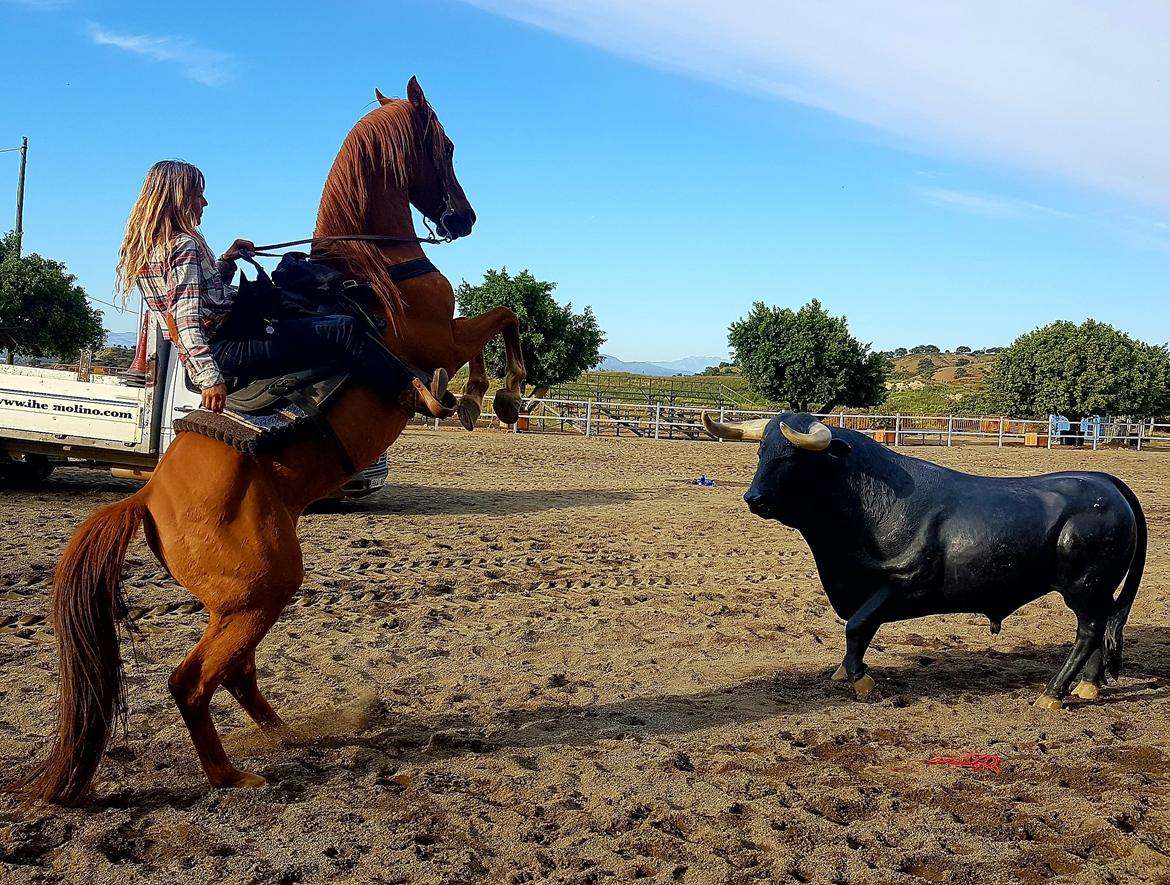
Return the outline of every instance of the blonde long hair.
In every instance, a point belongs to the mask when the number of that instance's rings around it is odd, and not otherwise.
[[[140,193],[129,215],[116,270],[116,291],[127,299],[155,248],[169,243],[180,234],[192,235],[210,257],[211,253],[197,225],[195,195],[202,193],[205,183],[203,173],[194,165],[178,160],[164,160],[154,164],[147,173]]]

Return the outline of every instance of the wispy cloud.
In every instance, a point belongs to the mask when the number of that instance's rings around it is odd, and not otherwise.
[[[0,2],[10,5],[20,6],[31,9],[49,11],[63,8],[71,4],[73,0],[0,0]]]
[[[887,131],[936,152],[1030,168],[1153,205],[1170,208],[1170,54],[1166,50],[1170,5],[1146,0],[1119,0],[1106,4],[1069,3],[1065,0],[983,0],[977,3],[942,0],[876,3],[871,0],[738,0],[730,10],[726,0],[464,0],[473,5],[650,64],[815,107]]]
[[[915,188],[916,193],[928,203],[946,208],[953,209],[992,218],[1011,219],[1019,219],[1039,216],[1073,218],[1072,214],[1046,206],[1010,197],[976,192],[939,188]]]
[[[162,36],[117,34],[92,23],[87,27],[90,38],[98,45],[108,45],[159,62],[172,64],[178,67],[187,78],[209,86],[220,86],[231,80],[234,75],[234,60],[231,55],[204,47],[191,39]]]

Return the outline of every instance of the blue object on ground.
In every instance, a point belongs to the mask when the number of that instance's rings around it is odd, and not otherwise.
[[[715,485],[715,481],[706,477],[703,473],[699,478],[692,480],[691,483],[696,485],[708,487]]]

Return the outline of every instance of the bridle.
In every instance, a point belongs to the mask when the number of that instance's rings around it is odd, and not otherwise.
[[[430,152],[434,175],[443,191],[443,207],[436,224],[438,231],[443,234],[443,241],[450,242],[455,238],[450,237],[446,220],[454,214],[452,194],[453,183],[452,178],[453,171],[448,172],[450,164],[441,162],[446,144],[436,144]],[[424,101],[426,112],[426,122],[420,137],[420,145],[425,147],[437,119],[432,107]],[[423,214],[423,222],[433,239],[436,235],[431,229],[427,219]]]

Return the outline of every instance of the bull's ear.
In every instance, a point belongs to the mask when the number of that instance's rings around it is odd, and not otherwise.
[[[827,448],[828,453],[832,456],[839,458],[845,458],[851,451],[851,446],[846,442],[838,438],[833,438]]]

